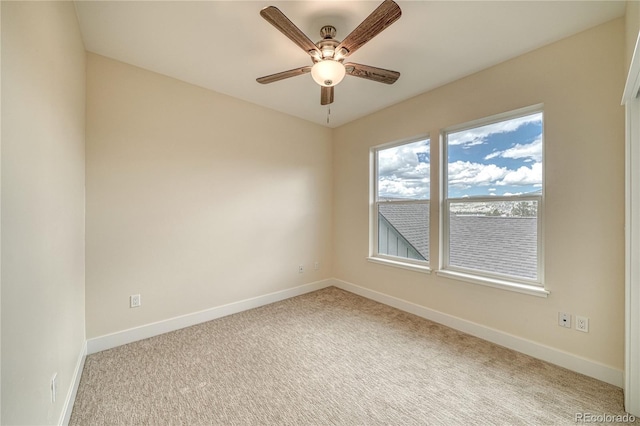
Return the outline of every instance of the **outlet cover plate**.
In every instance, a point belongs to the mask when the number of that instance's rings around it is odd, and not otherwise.
[[[584,332],[588,332],[589,328],[589,318],[576,315],[575,320],[575,326],[576,330]]]
[[[130,308],[140,307],[141,305],[141,295],[139,294],[135,295],[131,295],[130,298]]]

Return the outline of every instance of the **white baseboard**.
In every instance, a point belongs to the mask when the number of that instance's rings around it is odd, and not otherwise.
[[[337,279],[327,279],[272,293],[153,323],[90,339],[86,343],[86,354],[94,353],[205,322],[321,289],[332,285],[342,289],[452,328],[514,350],[605,382],[619,387],[623,386],[624,375],[623,371],[579,356],[482,325],[403,300],[398,298]],[[68,421],[72,407],[72,402],[64,418]],[[76,373],[78,383],[82,369],[81,365]],[[75,400],[76,382],[74,389],[71,401]]]
[[[82,346],[72,378],[71,385],[65,399],[60,420],[57,424],[65,426],[69,424],[81,377],[87,353],[87,342],[85,341]]]
[[[330,283],[339,288],[435,322],[483,339],[499,345],[551,363],[619,387],[623,386],[624,371],[560,350],[488,327],[425,307],[341,280],[333,279]]]
[[[87,354],[91,354],[119,346],[159,335],[219,318],[276,302],[324,288],[333,285],[333,280],[327,279],[272,293],[224,305],[193,313],[133,328],[87,340]]]

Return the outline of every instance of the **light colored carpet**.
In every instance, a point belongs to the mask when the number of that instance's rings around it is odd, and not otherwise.
[[[575,413],[624,415],[621,389],[493,344],[330,286],[319,291],[92,355],[87,357],[70,423],[74,425],[373,425],[474,424],[523,425],[575,424]]]

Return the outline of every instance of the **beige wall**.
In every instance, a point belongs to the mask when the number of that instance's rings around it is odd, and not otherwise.
[[[85,55],[73,4],[69,2],[30,3],[26,2],[2,2],[2,177],[1,181],[2,273],[1,317],[2,329],[1,383],[2,389],[2,424],[54,424],[59,422],[75,368],[85,340],[84,315],[84,205]],[[50,380],[58,372],[58,399],[51,403]]]
[[[87,273],[86,279],[87,337],[91,338],[331,277],[332,146],[330,129],[99,56],[89,53],[87,71]],[[142,307],[133,309],[128,307],[131,294],[142,294]],[[319,271],[312,269],[315,261],[322,262]],[[298,273],[298,264],[306,266],[303,274]]]
[[[624,109],[619,105],[624,83],[625,37],[624,19],[621,18],[457,81],[336,129],[334,136],[334,274],[337,278],[467,320],[571,353],[619,369],[623,369],[624,254]],[[432,182],[431,239],[432,267],[438,269],[438,183],[439,131],[449,126],[544,102],[545,122],[545,283],[551,294],[547,299],[482,286],[368,262],[369,220],[369,150],[375,145],[427,133],[431,135]],[[557,326],[557,311],[590,317],[590,332],[585,334]]]
[[[627,0],[625,19],[626,37],[626,64],[625,71],[629,69],[640,29],[640,1],[636,0]]]

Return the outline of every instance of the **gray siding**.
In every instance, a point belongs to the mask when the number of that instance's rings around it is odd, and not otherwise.
[[[420,260],[426,260],[411,244],[397,229],[395,229],[383,215],[379,213],[378,247],[378,251],[380,254],[384,254],[406,258]]]

